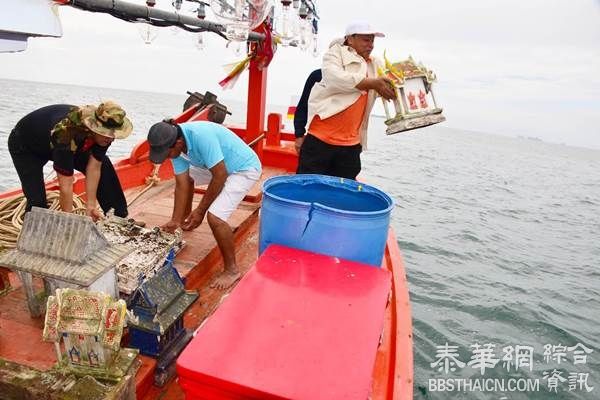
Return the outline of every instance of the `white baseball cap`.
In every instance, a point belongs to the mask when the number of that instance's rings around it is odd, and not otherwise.
[[[345,36],[349,36],[354,34],[358,34],[373,35],[377,37],[384,37],[384,34],[372,28],[372,27],[368,22],[364,21],[355,21],[346,26]]]

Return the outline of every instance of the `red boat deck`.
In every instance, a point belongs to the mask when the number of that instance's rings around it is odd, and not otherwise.
[[[393,272],[392,284],[394,289],[386,310],[382,340],[377,352],[371,390],[372,398],[405,399],[412,398],[412,350],[400,356],[396,355],[398,349],[411,349],[412,345],[410,313],[404,268],[393,233],[390,229],[383,265],[385,269]],[[13,289],[0,297],[0,358],[42,370],[50,369],[56,361],[51,343],[42,342],[43,318],[30,318],[24,291],[18,279],[11,273],[10,278]],[[222,260],[208,224],[203,223],[197,230],[184,233],[185,247],[176,257],[175,266],[185,279],[187,288],[199,290],[200,297],[187,311],[184,319],[186,327],[194,329],[217,308],[227,291],[212,289],[208,285],[222,270]],[[230,222],[234,228],[238,263],[244,274],[256,261],[258,245],[258,214],[260,203],[260,182],[249,194],[232,215]],[[130,206],[130,215],[139,220],[144,220],[148,226],[157,226],[169,220],[172,208],[174,181],[168,180],[149,190]],[[153,385],[154,359],[141,356],[142,364],[136,378],[138,399],[184,399],[184,394],[174,379],[161,389]],[[263,173],[263,180],[271,176],[286,173],[281,169],[266,167]],[[127,199],[132,199],[138,194],[141,187],[126,190]],[[202,198],[197,194],[196,201]]]
[[[42,341],[43,318],[32,318],[29,313],[25,294],[20,282],[14,273],[9,273],[12,290],[0,297],[0,358],[12,361],[42,370],[50,369],[56,361],[53,345]],[[195,328],[216,308],[224,291],[208,288],[210,281],[219,274],[223,264],[214,238],[207,223],[203,223],[200,227],[191,232],[184,232],[185,248],[177,255],[175,266],[185,279],[187,288],[199,289],[200,297],[188,311],[185,318],[185,326]],[[234,228],[238,250],[237,257],[241,267],[245,270],[255,261],[258,244],[257,231],[257,223],[260,195],[260,184],[256,184],[247,197],[250,201],[243,201],[232,215],[230,222]],[[130,206],[130,215],[136,219],[145,221],[148,226],[158,226],[168,221],[171,215],[173,198],[174,180],[169,180],[149,189]],[[138,382],[142,383],[141,392],[147,391],[153,380],[152,372],[155,360],[142,356],[143,365],[138,375]],[[263,174],[263,178],[284,173],[281,169],[267,168]],[[130,199],[137,195],[141,188],[126,190],[126,197]],[[200,199],[201,195],[195,195],[196,202]]]

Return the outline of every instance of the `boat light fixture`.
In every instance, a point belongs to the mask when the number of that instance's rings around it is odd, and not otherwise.
[[[312,48],[313,54],[317,53],[316,39],[318,14],[315,0],[280,0],[275,8],[274,0],[130,0],[55,0],[55,2],[88,11],[106,13],[129,22],[146,24],[138,30],[145,43],[150,44],[156,38],[158,31],[154,28],[169,26],[197,34],[204,32],[213,32],[231,42],[241,43],[248,41],[259,42],[265,39],[266,35],[255,30],[267,19],[271,24],[275,41],[284,46],[295,46],[307,51]],[[206,20],[207,12],[205,6],[209,6],[215,21]],[[204,40],[194,34],[198,47],[203,47]],[[194,2],[194,7],[189,8],[184,5]]]

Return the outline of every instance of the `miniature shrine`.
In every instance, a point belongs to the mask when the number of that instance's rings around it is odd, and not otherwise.
[[[134,316],[128,323],[130,341],[129,345],[139,349],[142,354],[158,358],[155,381],[160,387],[168,378],[171,371],[167,371],[175,359],[191,339],[192,334],[183,327],[183,314],[198,297],[197,292],[185,290],[183,281],[169,259],[159,271],[153,276],[144,281],[129,298],[129,308]]]
[[[161,230],[157,227],[153,229],[144,228],[134,224],[132,220],[112,215],[99,222],[98,227],[108,241],[114,245],[124,245],[131,249],[131,253],[121,260],[116,267],[118,286],[119,292],[124,295],[130,295],[140,284],[143,280],[151,276],[162,267],[169,252],[173,250],[177,252],[186,244],[182,239],[182,233],[179,229],[173,234]]]
[[[55,350],[59,369],[81,376],[90,375],[100,379],[116,381],[127,374],[138,353],[135,349],[119,348],[126,317],[126,303],[122,300],[115,300],[107,294],[73,289],[57,289],[55,297],[49,295],[43,333],[43,340],[55,343]]]
[[[437,81],[436,75],[421,63],[416,63],[411,56],[406,60],[392,64],[386,59],[386,71],[380,71],[380,75],[385,75],[393,81],[398,99],[393,100],[395,114],[391,115],[387,100],[383,102],[386,115],[387,135],[422,127],[445,121],[445,117],[442,114],[443,109],[438,106],[433,90],[433,83]]]
[[[133,250],[126,246],[109,243],[90,217],[35,207],[25,215],[23,226],[15,248],[0,255],[0,265],[17,271],[26,291],[29,309],[33,317],[42,316],[46,296],[39,298],[34,289],[33,276],[42,277],[46,294],[51,294],[58,288],[75,288],[106,293],[118,299],[117,280],[115,266]]]
[[[72,374],[66,375],[57,369],[39,370],[23,364],[19,364],[3,359],[0,374],[1,389],[0,396],[3,400],[22,400],[26,399],[47,400],[73,400],[77,399],[88,400],[106,399],[117,400],[134,400],[136,396],[135,375],[139,368],[130,368],[128,374],[116,382],[110,382],[98,380],[89,375],[79,376]]]

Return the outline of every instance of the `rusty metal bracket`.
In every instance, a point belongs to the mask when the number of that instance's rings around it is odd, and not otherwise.
[[[213,106],[210,111],[208,116],[208,120],[217,123],[223,123],[225,119],[226,115],[232,115],[232,113],[227,110],[227,106],[219,102],[216,95],[208,91],[204,94],[187,91],[189,96],[184,105],[184,111],[193,106],[196,106],[196,112],[202,111],[207,107],[211,105]]]

